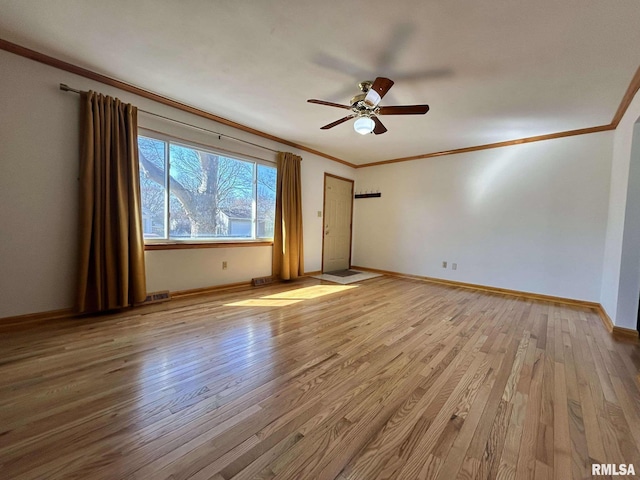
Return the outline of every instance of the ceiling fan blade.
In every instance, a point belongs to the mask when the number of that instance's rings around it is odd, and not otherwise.
[[[377,106],[380,101],[386,94],[394,84],[392,80],[382,77],[377,77],[376,79],[367,93],[364,101],[368,106],[373,107]]]
[[[383,115],[409,115],[426,114],[429,110],[429,105],[407,105],[405,106],[384,106],[379,108],[378,114]]]
[[[313,99],[310,99],[306,102],[316,104],[329,106],[346,109],[351,109],[351,106],[343,105],[331,102]]]
[[[323,129],[329,129],[334,127],[349,120],[350,119],[356,116],[355,114],[353,115],[349,115],[331,123],[320,128]]]
[[[384,77],[377,77],[374,82],[371,88],[379,94],[382,99],[394,84],[394,81]]]
[[[370,117],[372,118],[375,124],[375,127],[373,131],[374,134],[377,135],[387,132],[387,128],[382,124],[382,122],[375,116]]]

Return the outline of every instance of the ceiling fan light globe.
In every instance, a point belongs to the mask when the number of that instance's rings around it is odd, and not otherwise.
[[[369,117],[359,117],[354,123],[354,130],[358,133],[362,135],[370,134],[375,128],[375,124],[373,120]]]

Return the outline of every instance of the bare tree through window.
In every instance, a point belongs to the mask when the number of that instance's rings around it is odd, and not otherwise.
[[[143,210],[153,222],[149,228],[145,228],[145,235],[149,237],[167,237],[158,232],[168,232],[168,237],[176,239],[195,239],[225,237],[243,238],[272,237],[275,206],[275,191],[276,169],[269,166],[237,159],[192,147],[141,136],[139,140],[139,151]],[[169,228],[163,224],[167,207],[169,212]],[[166,206],[166,186],[168,180],[169,202]],[[167,162],[169,166],[169,175],[167,176]]]

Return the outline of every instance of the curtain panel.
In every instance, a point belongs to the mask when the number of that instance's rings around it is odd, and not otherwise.
[[[80,216],[79,266],[75,308],[80,312],[99,312],[126,307],[145,301],[146,289],[137,139],[137,108],[129,104],[123,104],[120,100],[91,91],[81,93]]]
[[[276,205],[272,270],[273,275],[283,280],[290,280],[295,279],[304,274],[303,232],[302,221],[301,165],[302,158],[292,153],[279,152],[277,160],[277,184]]]

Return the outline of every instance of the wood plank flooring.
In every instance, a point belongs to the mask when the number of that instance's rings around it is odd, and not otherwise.
[[[0,478],[13,479],[367,479],[591,479],[591,463],[632,463],[640,474],[640,348],[637,343],[614,341],[592,310],[399,278],[381,277],[355,285],[332,285],[313,279],[172,301],[114,315],[0,326]]]

